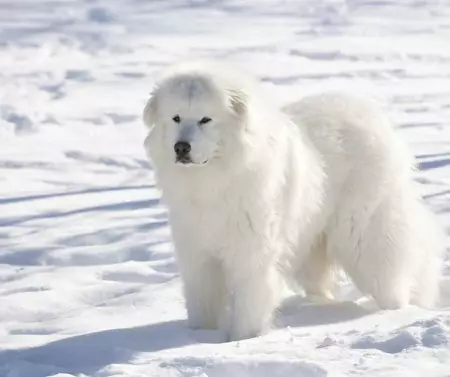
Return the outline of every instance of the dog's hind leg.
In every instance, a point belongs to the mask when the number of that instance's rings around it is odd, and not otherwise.
[[[417,245],[413,245],[411,231],[405,218],[409,214],[402,210],[401,197],[386,197],[373,212],[365,211],[363,206],[355,210],[341,208],[334,218],[330,227],[328,247],[329,251],[344,268],[360,291],[373,297],[381,309],[395,309],[403,307],[409,304],[417,256]]]
[[[302,287],[308,297],[317,301],[326,301],[333,300],[333,296],[332,292],[334,283],[334,267],[327,252],[327,240],[325,234],[322,234],[313,245],[310,252],[306,257],[294,262],[294,276],[295,282]]]
[[[431,308],[435,307],[439,299],[439,292],[440,278],[442,274],[443,263],[444,245],[445,245],[443,235],[441,231],[432,216],[421,203],[417,203],[416,221],[414,222],[415,230],[414,234],[419,252],[420,250],[419,260],[412,292],[412,298],[411,302],[416,305],[427,308]]]
[[[438,255],[429,255],[429,256],[420,270],[420,275],[416,277],[414,286],[412,292],[412,303],[421,307],[428,308],[434,308],[439,300],[439,279],[442,273],[442,261]],[[430,250],[431,254],[435,250]]]

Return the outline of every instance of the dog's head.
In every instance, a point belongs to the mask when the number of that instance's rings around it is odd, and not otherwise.
[[[223,76],[219,73],[196,68],[176,69],[164,77],[157,85],[145,107],[143,115],[144,122],[150,130],[145,145],[147,152],[157,165],[161,163],[184,167],[196,166],[200,167],[212,164],[225,156],[230,145],[245,125],[247,106],[247,97],[237,82]]]

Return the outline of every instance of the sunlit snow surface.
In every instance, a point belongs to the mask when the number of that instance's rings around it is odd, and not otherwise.
[[[349,283],[341,282],[341,303],[318,305],[290,297],[281,305],[277,328],[265,336],[241,342],[221,344],[218,332],[188,330],[165,210],[160,204],[151,168],[141,148],[145,133],[139,117],[158,71],[168,64],[192,56],[233,61],[259,77],[281,104],[328,88],[351,88],[383,100],[400,133],[416,155],[419,169],[416,174],[427,202],[438,215],[441,226],[448,232],[450,221],[450,2],[443,0],[344,0],[220,0],[212,1],[178,0],[0,0],[0,377],[90,376],[209,377],[432,376],[450,376],[450,260],[445,265],[440,310],[430,311],[413,308],[389,312],[375,311],[370,303],[344,301],[359,297]]]

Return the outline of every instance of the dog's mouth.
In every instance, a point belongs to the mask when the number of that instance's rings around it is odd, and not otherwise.
[[[206,160],[202,162],[194,162],[191,158],[187,157],[183,157],[181,158],[177,158],[176,160],[176,164],[180,165],[189,166],[200,166],[204,165],[208,163],[208,160]]]
[[[191,158],[189,157],[177,157],[176,159],[176,163],[179,164],[183,164],[187,165],[188,164],[192,164],[193,162]]]

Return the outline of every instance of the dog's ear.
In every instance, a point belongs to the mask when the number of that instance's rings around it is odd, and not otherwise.
[[[241,90],[231,89],[232,90],[228,90],[228,94],[229,98],[230,106],[234,112],[238,115],[242,116],[246,114],[248,105],[248,97],[246,93]]]
[[[156,116],[157,100],[156,91],[156,87],[150,94],[150,99],[148,100],[146,105],[143,111],[143,116],[142,116],[144,124],[150,129],[152,129],[153,128]]]

